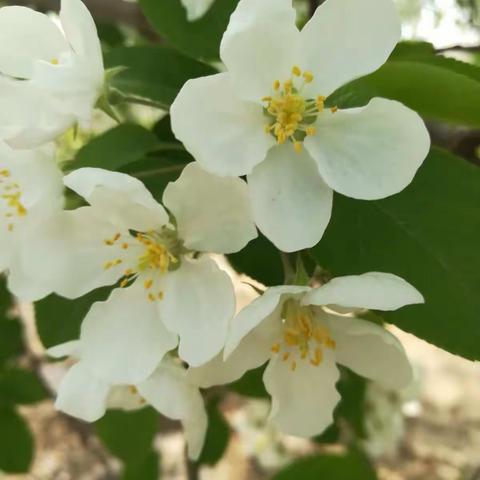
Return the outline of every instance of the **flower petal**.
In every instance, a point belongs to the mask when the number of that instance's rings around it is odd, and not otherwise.
[[[180,178],[175,182],[168,184],[163,196],[163,203],[172,212],[176,219],[179,235],[188,249],[198,251],[220,253],[232,253],[241,250],[248,242],[256,237],[257,233],[253,220],[247,186],[243,180],[236,178],[224,178],[213,175],[205,171],[196,163],[190,163],[183,171]]]
[[[167,417],[174,420],[180,420],[184,426],[190,458],[196,460],[199,456],[202,449],[207,429],[208,420],[202,397],[197,387],[189,383],[184,369],[171,363],[164,362],[148,379],[137,386],[139,392],[154,408]]]
[[[50,348],[46,351],[47,355],[53,358],[74,357],[79,359],[81,355],[81,342],[78,340],[74,340]]]
[[[77,55],[88,57],[88,63],[95,75],[101,77],[103,76],[103,62],[101,46],[96,27],[93,19],[89,11],[85,5],[81,0],[61,0],[60,19],[67,38],[71,46]]]
[[[110,388],[107,383],[95,377],[87,366],[81,362],[70,368],[62,381],[57,396],[55,407],[59,410],[67,414],[88,422],[93,422],[101,418],[106,413],[106,401]]]
[[[258,297],[245,307],[240,312],[231,323],[230,329],[224,352],[224,358],[227,359],[239,346],[241,341],[257,327],[262,323],[269,323],[269,319],[276,320],[280,325],[281,315],[281,311],[284,301],[290,297],[297,296],[309,291],[310,287],[284,285],[276,287],[269,288],[263,295]],[[271,338],[271,345],[275,342],[275,338]]]
[[[248,177],[248,181],[255,220],[260,230],[282,251],[291,252],[313,247],[321,238],[330,220],[332,205],[333,193],[320,176],[314,162],[306,151],[297,154],[288,146],[282,145],[270,150],[266,160],[256,167]]]
[[[92,207],[83,207],[73,211],[63,211],[47,219],[35,228],[35,242],[22,242],[21,254],[23,270],[32,280],[37,282],[46,288],[68,298],[77,298],[99,287],[113,284],[123,276],[124,267],[120,265],[110,269],[104,269],[105,262],[113,259],[111,250],[105,245],[104,240],[113,237],[118,230],[111,224],[100,219]],[[14,288],[18,293],[23,296],[20,289]]]
[[[251,331],[242,339],[234,351],[224,360],[222,352],[208,363],[196,368],[190,368],[188,371],[188,376],[191,382],[197,385],[201,388],[209,388],[213,386],[228,384],[237,380],[243,376],[247,371],[254,369],[264,364],[271,356],[271,348],[280,334],[281,324],[277,315],[271,315]]]
[[[199,19],[204,16],[211,6],[215,0],[181,0],[182,5],[183,5],[187,12],[187,20],[191,22],[195,21]]]
[[[260,102],[262,98],[272,93],[274,80],[278,80],[282,82],[290,78],[292,68],[298,60],[300,34],[295,24],[296,16],[291,0],[241,0],[231,17],[230,22],[221,42],[221,58],[231,75],[235,88],[243,99],[255,102]]]
[[[400,22],[392,0],[327,0],[318,8],[310,21],[306,24],[301,33],[302,50],[304,54],[305,68],[311,70],[316,79],[312,85],[315,89],[314,94],[328,96],[336,89],[349,81],[377,70],[388,58],[401,36]]]
[[[225,344],[228,326],[235,313],[235,298],[232,282],[226,273],[221,270],[214,261],[207,257],[202,257],[197,260],[184,258],[179,269],[166,274],[162,280],[161,286],[164,293],[164,299],[158,304],[159,314],[167,328],[180,336],[179,356],[192,366],[198,366],[204,364],[218,354]]]
[[[128,288],[114,290],[106,302],[98,302],[93,305],[83,322],[81,331],[82,351],[82,358],[95,372],[98,377],[115,384],[136,384],[146,379],[155,369],[167,352],[175,347],[177,343],[177,337],[166,330],[161,321],[155,303],[147,300],[143,286],[135,285]]]
[[[333,412],[340,398],[335,386],[339,378],[339,372],[335,362],[335,355],[329,350],[325,350],[323,361],[320,366],[313,366],[307,361],[298,360],[295,372],[291,370],[290,362],[284,362],[279,354],[273,357],[266,369],[263,377],[265,386],[272,398],[272,408],[269,419],[284,433],[304,437],[310,437],[321,433],[333,422]]]
[[[67,52],[71,49],[61,31],[48,16],[25,7],[14,6],[0,8],[0,70],[2,74],[18,78],[30,78],[32,74],[34,63],[39,60],[50,62],[58,59],[63,52]]]
[[[327,111],[319,117],[316,126],[316,135],[305,138],[305,146],[317,163],[320,173],[328,185],[336,191],[352,198],[369,200],[382,198],[398,193],[409,185],[428,154],[430,146],[430,138],[422,119],[413,111],[398,102],[375,97],[366,107],[331,113]]]
[[[407,305],[424,303],[424,298],[414,287],[400,277],[387,273],[371,272],[356,276],[347,276],[335,278],[321,287],[311,290],[304,298],[302,303],[306,305],[337,305],[348,308],[362,308],[389,311],[398,309]]]
[[[229,74],[224,73],[187,81],[171,107],[172,129],[178,139],[184,143],[186,148],[206,170],[221,176],[241,176],[250,172],[253,167],[265,159],[267,152],[275,142],[273,136],[265,134],[266,121],[261,105],[241,101],[237,96],[232,86]]]
[[[64,182],[66,186],[87,200],[91,205],[104,212],[105,219],[120,227],[141,231],[147,231],[156,229],[168,223],[168,215],[164,208],[157,202],[141,181],[129,175],[97,168],[82,168],[76,170],[64,177]]]
[[[385,329],[371,322],[355,318],[330,315],[328,325],[336,344],[335,354],[337,362],[349,368],[360,375],[380,383],[385,387],[399,390],[408,386],[413,378],[413,371],[404,349],[398,339]]]

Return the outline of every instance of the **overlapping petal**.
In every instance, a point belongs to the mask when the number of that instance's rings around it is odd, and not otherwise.
[[[281,250],[287,252],[297,251],[314,246],[321,238],[330,220],[333,197],[333,192],[325,183],[319,174],[315,164],[307,152],[296,153],[285,145],[281,145],[271,150],[268,155],[266,160],[256,167],[248,177],[248,181],[255,220],[260,230]]]
[[[374,71],[384,64],[400,38],[400,22],[392,0],[327,0],[320,6],[301,32],[301,46],[303,54],[303,68],[312,71],[315,77],[310,87],[313,94],[328,96],[335,90],[349,81]]]
[[[316,135],[305,138],[305,146],[315,161],[324,180],[332,189],[349,197],[368,200],[383,198],[398,193],[409,185],[428,154],[430,143],[428,131],[419,115],[398,102],[375,97],[366,107],[341,111],[335,113],[325,112],[319,118],[316,125]]]
[[[263,377],[265,386],[272,398],[272,409],[270,415],[270,420],[279,427],[282,432],[303,437],[310,437],[321,433],[333,422],[333,412],[340,398],[335,386],[339,378],[339,371],[335,364],[335,355],[329,350],[325,350],[322,364],[314,367],[310,362],[304,361],[298,362],[297,369],[292,373],[289,362],[283,362],[281,356],[277,355],[273,357],[266,369]]]
[[[47,62],[58,59],[61,54],[70,50],[68,43],[61,31],[48,16],[25,7],[14,6],[0,8],[0,73],[18,78],[30,78],[33,72],[34,63],[39,60]]]
[[[114,384],[134,385],[144,380],[151,375],[166,353],[177,346],[177,336],[167,331],[159,317],[156,304],[147,300],[143,286],[139,285],[134,285],[128,288],[114,290],[106,302],[98,302],[93,305],[83,322],[81,331],[82,353],[82,360],[94,370],[97,377]]]
[[[205,171],[196,163],[191,163],[185,167],[179,179],[175,182],[168,185],[163,196],[163,204],[174,214],[179,234],[187,248],[198,251],[221,253],[231,253],[241,250],[251,240],[257,236],[257,232],[253,220],[247,186],[244,181],[236,178],[224,178],[213,175]]]
[[[398,339],[385,329],[371,322],[355,318],[335,316],[331,315],[328,324],[336,344],[335,356],[338,363],[346,366],[362,376],[378,382],[388,388],[399,389],[407,387],[411,382],[413,378],[412,368],[407,357],[404,349]]]
[[[138,385],[139,392],[151,405],[168,418],[181,421],[184,427],[188,446],[189,455],[190,459],[197,459],[201,452],[206,434],[208,420],[202,397],[197,387],[189,382],[184,367],[175,365],[171,362],[164,362],[147,380]]]
[[[241,0],[231,17],[230,22],[221,42],[221,58],[229,72],[236,90],[244,100],[260,103],[262,98],[272,93],[274,80],[284,81],[290,78],[292,68],[299,60],[300,34],[295,24],[296,14],[291,0]]]
[[[337,305],[348,308],[360,308],[382,310],[386,311],[395,310],[407,305],[424,303],[424,298],[413,286],[401,278],[392,274],[379,272],[371,272],[356,276],[336,277],[321,287],[311,290],[302,301],[304,305]]]
[[[265,118],[261,107],[257,104],[242,101],[237,96],[228,73],[221,74],[190,80],[185,84],[171,107],[172,128],[176,136],[205,169],[220,176],[240,176],[250,173],[254,166],[264,160],[268,151],[274,144],[274,138],[264,132]]]
[[[212,359],[224,347],[228,326],[235,313],[235,298],[232,282],[226,273],[219,269],[215,262],[206,256],[198,259],[184,258],[179,269],[168,273],[162,280],[161,287],[164,293],[164,298],[157,306],[160,317],[169,330],[179,335],[180,339],[179,350],[179,356],[191,366],[199,366]]]
[[[106,402],[110,387],[106,382],[95,377],[90,368],[81,362],[80,362],[69,369],[60,386],[55,404],[57,409],[77,418],[90,422],[98,420],[105,414],[107,406]]]
[[[96,168],[82,168],[76,170],[64,177],[64,182],[66,186],[87,200],[97,210],[102,213],[105,219],[121,228],[131,229],[144,232],[157,229],[168,223],[168,215],[164,208],[157,202],[141,181],[129,175]]]

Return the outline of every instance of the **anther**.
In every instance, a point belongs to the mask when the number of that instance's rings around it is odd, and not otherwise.
[[[303,74],[303,76],[305,83],[311,83],[313,81],[314,77],[314,75],[309,71],[305,71]]]
[[[294,66],[292,69],[292,74],[295,76],[300,77],[302,73],[301,69],[297,66]]]

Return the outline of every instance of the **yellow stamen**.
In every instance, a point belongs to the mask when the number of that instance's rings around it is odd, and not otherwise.
[[[295,76],[300,77],[302,75],[302,71],[301,70],[298,66],[294,66],[292,69],[292,74]]]

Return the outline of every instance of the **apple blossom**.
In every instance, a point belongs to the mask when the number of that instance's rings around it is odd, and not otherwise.
[[[62,209],[63,205],[63,190],[62,175],[56,164],[52,146],[47,146],[34,150],[14,150],[4,143],[0,141],[0,271],[6,271],[8,275],[8,282],[10,290],[17,295],[21,293],[31,296],[42,297],[52,291],[34,279],[28,263],[23,261],[23,252],[29,249],[34,242],[35,230],[40,224]],[[20,283],[22,288],[17,288]]]
[[[423,303],[423,298],[417,290],[400,278],[390,274],[373,272],[358,276],[339,277],[317,288],[290,285],[271,288],[241,311],[232,324],[224,352],[225,362],[219,356],[204,366],[190,371],[191,379],[203,387],[226,383],[241,377],[247,371],[268,362],[263,378],[265,386],[272,398],[271,420],[285,433],[307,437],[319,434],[332,422],[334,409],[340,398],[335,386],[339,376],[338,363],[389,388],[400,389],[408,385],[412,378],[412,371],[402,345],[391,333],[374,323],[350,316],[341,315],[334,310],[340,308],[394,310],[405,305]]]
[[[182,5],[183,5],[187,12],[187,20],[191,22],[198,20],[203,17],[213,4],[215,0],[181,0]]]
[[[260,230],[281,250],[294,251],[311,247],[320,240],[330,219],[333,190],[356,199],[379,199],[399,192],[409,184],[428,153],[430,142],[424,123],[417,114],[396,101],[374,98],[366,107],[343,110],[327,107],[327,98],[337,89],[351,80],[374,71],[384,63],[400,38],[400,25],[392,0],[326,0],[300,32],[295,25],[295,11],[290,0],[240,0],[222,40],[220,54],[227,72],[187,81],[171,108],[172,127],[176,136],[205,169],[222,176],[248,176],[248,184],[256,222]]]
[[[88,201],[90,206],[63,212],[38,230],[36,241],[29,251],[29,263],[45,285],[64,297],[77,298],[99,287],[119,283],[120,288],[113,291],[108,301],[95,304],[85,318],[84,334],[90,338],[88,345],[107,345],[119,354],[106,354],[97,358],[102,349],[92,348],[91,355],[98,371],[103,369],[105,377],[115,381],[132,371],[130,383],[135,383],[149,376],[166,352],[176,346],[176,335],[180,336],[179,355],[187,363],[197,366],[209,360],[223,348],[229,322],[235,312],[235,300],[232,282],[212,259],[200,253],[231,253],[239,250],[257,235],[251,216],[246,184],[240,179],[218,177],[205,172],[194,162],[185,167],[178,181],[168,184],[162,199],[172,216],[155,199],[140,181],[128,175],[94,168],[79,169],[64,177],[64,184]],[[111,333],[120,327],[122,340],[111,342]],[[129,350],[129,356],[120,353]]]
[[[206,434],[208,420],[202,396],[198,387],[190,382],[184,367],[172,357],[166,356],[153,373],[145,380],[136,385],[113,385],[99,376],[95,367],[82,359],[84,341],[78,340],[59,345],[48,350],[50,356],[58,358],[71,355],[77,362],[69,370],[61,383],[55,405],[57,409],[77,418],[90,422],[100,419],[109,408],[132,410],[143,408],[148,404],[170,419],[180,420],[185,430],[190,458],[197,459],[201,452]]]
[[[15,148],[31,148],[52,140],[78,122],[85,124],[90,122],[92,111],[102,92],[104,77],[104,71],[101,47],[93,19],[81,0],[62,0],[60,13],[61,29],[48,16],[25,7],[9,6],[0,9],[0,123],[0,136]]]

